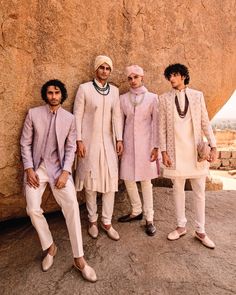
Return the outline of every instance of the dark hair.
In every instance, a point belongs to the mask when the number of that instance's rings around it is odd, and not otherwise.
[[[54,86],[59,88],[62,94],[62,97],[61,104],[65,101],[68,96],[66,87],[65,87],[64,83],[63,83],[59,80],[55,79],[47,81],[42,87],[41,90],[41,94],[42,98],[46,103],[48,102],[47,97],[47,90],[49,86]]]
[[[165,69],[164,74],[165,78],[168,80],[170,79],[172,73],[173,74],[180,74],[182,77],[185,76],[184,84],[186,85],[189,84],[190,79],[189,72],[188,68],[185,65],[177,63],[175,64],[171,64]]]

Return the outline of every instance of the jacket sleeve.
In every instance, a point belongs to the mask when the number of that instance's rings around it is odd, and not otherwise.
[[[75,122],[77,133],[77,139],[78,141],[83,140],[82,137],[82,122],[84,113],[85,103],[85,95],[82,86],[80,86],[77,92],[74,104],[73,112],[75,117]]]
[[[159,148],[159,105],[158,107],[159,103],[158,97],[156,94],[155,97],[153,101],[152,112],[152,138],[153,148]]]
[[[29,168],[34,168],[32,151],[33,145],[33,132],[34,134],[33,125],[31,111],[32,110],[29,110],[25,120],[24,124],[20,141],[21,150],[21,154],[23,163],[24,169],[25,170]]]
[[[159,115],[159,139],[160,151],[167,151],[166,143],[167,133],[166,113],[166,108],[165,101],[163,97],[159,97],[159,110],[160,108]]]
[[[121,111],[119,95],[118,90],[117,88],[117,92],[115,95],[115,99],[112,112],[112,119],[113,127],[115,134],[115,136],[117,141],[121,141],[123,137],[122,136],[123,130],[122,128],[123,124],[122,119],[122,115]]]
[[[66,139],[65,147],[64,160],[63,170],[65,170],[69,172],[70,174],[72,171],[72,167],[74,160],[76,148],[76,132],[75,119],[73,115],[73,120],[72,120],[68,135]]]
[[[209,120],[208,113],[206,107],[204,97],[202,92],[201,94],[201,128],[209,143],[211,147],[216,147],[216,142],[214,134]]]

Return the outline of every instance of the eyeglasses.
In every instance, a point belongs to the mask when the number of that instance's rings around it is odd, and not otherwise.
[[[112,68],[108,67],[102,65],[98,67],[100,68],[98,69],[104,70],[111,71],[111,69]]]

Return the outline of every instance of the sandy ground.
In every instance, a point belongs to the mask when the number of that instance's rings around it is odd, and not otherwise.
[[[67,231],[62,215],[58,213],[46,216],[56,243],[59,248],[53,267],[46,273],[42,272],[40,265],[42,256],[38,239],[34,229],[28,219],[23,219],[1,224],[0,245],[0,291],[1,295],[16,294],[43,294],[47,295],[56,294],[98,294],[105,295],[115,294],[196,295],[236,295],[236,192],[232,191],[206,192],[206,213],[207,231],[209,235],[216,243],[216,248],[212,250],[205,247],[193,237],[194,225],[193,196],[192,192],[187,192],[186,204],[188,223],[188,234],[177,241],[168,241],[166,237],[169,231],[173,230],[175,226],[175,219],[171,188],[154,188],[155,223],[158,230],[156,236],[148,237],[144,232],[144,221],[124,224],[117,223],[117,217],[129,211],[129,205],[125,191],[117,193],[114,215],[114,227],[120,232],[121,238],[118,242],[110,240],[102,230],[96,240],[89,237],[87,233],[87,214],[84,204],[81,209],[83,240],[86,259],[96,270],[99,279],[95,284],[84,281],[81,276],[72,266],[72,255]],[[99,212],[101,212],[101,203],[99,199]]]

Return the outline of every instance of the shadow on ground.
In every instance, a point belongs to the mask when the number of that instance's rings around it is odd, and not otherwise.
[[[156,237],[147,237],[144,232],[144,221],[125,224],[117,224],[117,217],[129,211],[129,205],[125,191],[117,194],[114,215],[114,227],[120,232],[121,240],[117,242],[110,240],[104,232],[100,232],[98,239],[94,240],[87,235],[87,215],[85,206],[81,206],[81,213],[84,249],[86,258],[96,270],[99,280],[94,284],[84,281],[81,276],[72,266],[72,255],[68,236],[63,217],[60,213],[46,215],[55,240],[59,248],[54,265],[47,273],[41,271],[40,263],[42,258],[38,238],[28,218],[0,224],[1,228],[0,241],[0,289],[2,295],[15,294],[84,294],[92,295],[96,294],[109,295],[117,294],[194,295],[231,295],[236,293],[236,196],[234,191],[207,192],[206,209],[206,215],[207,231],[216,244],[216,249],[212,250],[206,248],[193,238],[194,218],[192,192],[188,191],[186,201],[188,224],[188,234],[177,241],[170,241],[166,239],[167,233],[175,228],[175,219],[171,188],[154,188],[155,223],[158,230]],[[99,201],[99,212],[101,212],[101,201]]]

